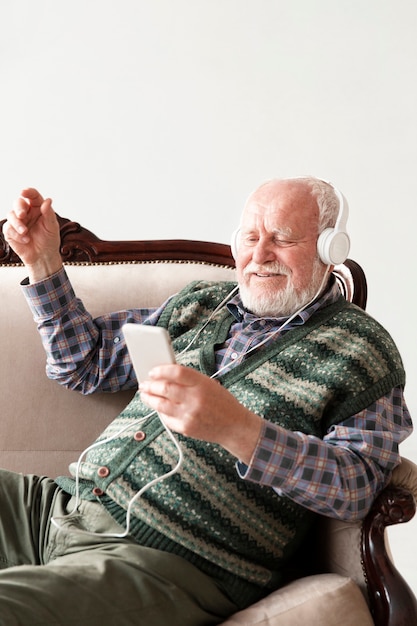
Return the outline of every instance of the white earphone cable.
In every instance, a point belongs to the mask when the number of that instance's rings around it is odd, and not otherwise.
[[[160,420],[178,453],[178,459],[174,467],[166,473],[151,480],[138,491],[129,501],[126,511],[125,531],[121,533],[99,533],[83,530],[77,531],[98,536],[120,538],[126,537],[129,533],[132,508],[134,504],[148,489],[178,472],[182,465],[184,458],[181,446],[174,434],[158,413]],[[75,476],[75,501],[72,511],[65,515],[51,517],[51,524],[60,529],[64,528],[57,520],[64,520],[76,516],[81,499],[80,494],[80,477],[82,460],[88,452],[117,438],[124,432],[132,428],[133,424],[129,421],[129,424],[120,429],[113,435],[103,440],[97,441],[86,448],[79,457],[76,465]],[[272,333],[268,335],[259,343],[238,356],[233,365],[241,361],[244,357],[258,349],[277,335],[288,325],[319,296],[325,284],[331,266],[328,265],[320,285],[314,296],[304,305],[289,317],[285,321],[281,326]],[[192,345],[216,314],[237,291],[239,287],[235,286],[231,292],[226,296],[210,315],[208,319],[186,346],[177,356],[189,350]],[[214,379],[221,375],[231,364],[227,363],[212,374],[209,378]],[[135,421],[134,424],[141,424],[158,412],[153,411]]]

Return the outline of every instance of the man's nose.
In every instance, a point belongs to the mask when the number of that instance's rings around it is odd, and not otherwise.
[[[256,263],[261,264],[266,262],[276,260],[276,249],[272,241],[266,237],[260,237],[253,249],[252,258]]]

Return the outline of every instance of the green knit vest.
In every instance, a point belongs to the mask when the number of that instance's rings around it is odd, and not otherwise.
[[[236,471],[236,459],[218,445],[176,435],[184,453],[184,462],[179,472],[149,489],[133,504],[130,531],[142,545],[172,552],[185,558],[207,573],[222,581],[237,605],[244,606],[254,601],[262,592],[279,586],[284,579],[286,567],[312,523],[312,514],[288,498],[276,494],[272,489],[240,479]],[[289,429],[321,437],[329,427],[369,406],[395,386],[404,384],[405,376],[400,356],[389,334],[368,314],[341,298],[336,302],[318,311],[307,322],[252,353],[240,364],[221,377],[221,382],[240,402],[265,419]],[[169,471],[177,463],[178,453],[158,417],[154,414],[140,424],[137,419],[150,414],[137,393],[129,405],[109,426],[98,440],[103,440],[125,428],[115,439],[90,451],[81,467],[81,497],[92,499],[93,485],[103,490],[102,503],[121,524],[125,523],[127,505],[136,492],[153,479]],[[197,336],[210,315],[234,286],[229,283],[193,283],[170,301],[158,323],[168,328],[179,362],[209,375],[215,371],[214,346],[224,342],[233,319],[227,308],[223,306]],[[71,493],[75,486],[62,477],[57,482]],[[110,470],[107,476],[99,471],[103,466]],[[135,436],[138,430],[146,436]]]

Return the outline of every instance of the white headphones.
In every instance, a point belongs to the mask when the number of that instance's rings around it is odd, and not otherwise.
[[[346,226],[349,210],[347,200],[339,190],[327,181],[320,179],[330,185],[333,189],[338,199],[339,205],[339,213],[334,227],[325,229],[319,236],[317,242],[317,252],[322,262],[327,265],[335,265],[342,264],[346,259],[348,255],[350,247],[350,239],[346,230]],[[236,258],[239,241],[240,227],[233,232],[231,240],[231,248],[233,257]]]

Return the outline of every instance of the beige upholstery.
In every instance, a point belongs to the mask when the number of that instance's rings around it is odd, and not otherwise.
[[[46,474],[53,476],[67,472],[67,467],[128,402],[132,393],[101,394],[85,397],[62,388],[45,377],[45,357],[38,334],[18,284],[25,276],[24,267],[0,266],[0,327],[2,352],[0,363],[1,418],[0,423],[0,466],[20,472]],[[335,624],[362,626],[373,624],[366,602],[366,586],[361,564],[360,541],[361,525],[322,519],[316,541],[320,551],[321,571],[328,572],[299,580],[276,592],[256,605],[227,620],[226,625],[319,626]],[[192,263],[164,263],[130,263],[95,265],[69,265],[67,269],[77,294],[94,317],[117,309],[157,305],[192,279],[234,279],[234,269]],[[406,463],[395,475],[401,485],[416,479],[416,468]]]
[[[392,484],[399,487],[405,488],[413,493],[415,499],[417,500],[417,466],[411,461],[407,459],[403,458],[401,464],[395,468],[391,481],[391,485]]]
[[[223,623],[223,626],[320,626],[326,625],[361,626],[373,626],[373,622],[366,602],[357,586],[351,579],[335,574],[322,574],[307,577],[293,582],[273,593],[268,597],[245,610],[236,614]]]

